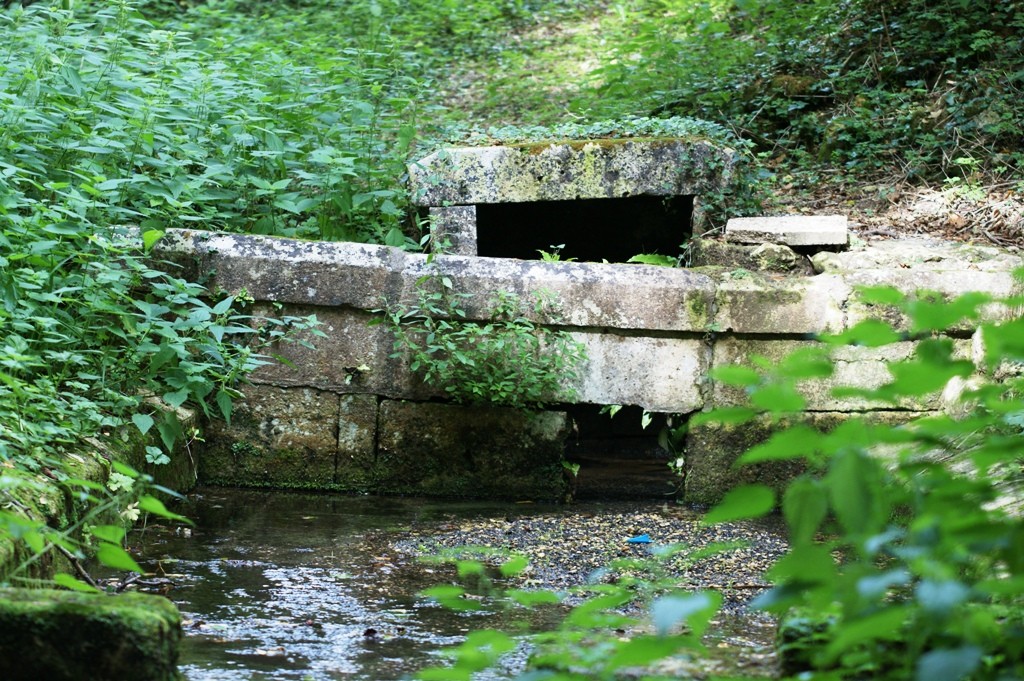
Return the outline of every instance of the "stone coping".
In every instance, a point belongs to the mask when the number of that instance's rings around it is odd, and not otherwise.
[[[858,285],[887,285],[910,294],[922,288],[953,296],[974,290],[1007,297],[1022,290],[1012,271],[1024,265],[1022,257],[994,249],[929,241],[865,244],[844,253],[821,252],[810,258],[819,274],[804,276],[710,267],[688,269],[629,264],[530,261],[502,258],[439,255],[433,258],[391,247],[351,243],[310,242],[291,239],[173,229],[155,246],[153,255],[182,264],[188,275],[215,273],[214,286],[233,293],[244,290],[255,300],[311,306],[375,310],[389,303],[414,302],[418,282],[432,271],[452,282],[453,292],[470,294],[463,304],[469,319],[485,319],[495,291],[510,291],[529,304],[523,313],[537,323],[560,327],[651,333],[666,332],[704,333],[709,331],[754,334],[806,334],[838,332],[875,313],[859,301]],[[536,309],[531,304],[537,295],[552,302]]]

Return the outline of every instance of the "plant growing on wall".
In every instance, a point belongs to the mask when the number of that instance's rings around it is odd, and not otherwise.
[[[490,298],[486,321],[470,321],[463,304],[472,294],[457,293],[450,278],[435,272],[419,279],[416,289],[417,299],[414,305],[392,304],[380,310],[376,323],[384,323],[394,335],[394,358],[408,357],[411,369],[428,385],[442,390],[457,403],[494,404],[521,408],[537,407],[559,395],[571,400],[573,382],[578,378],[580,365],[586,358],[583,346],[564,331],[552,331],[536,324],[524,314],[523,302],[516,294],[499,290]],[[550,297],[539,293],[533,301],[533,312],[540,313],[552,305]]]

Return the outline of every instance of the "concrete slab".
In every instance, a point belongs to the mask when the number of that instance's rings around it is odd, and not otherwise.
[[[849,238],[846,217],[837,215],[827,216],[811,216],[794,215],[790,216],[735,218],[728,220],[725,233],[727,241],[738,243],[772,243],[793,246],[846,246]]]

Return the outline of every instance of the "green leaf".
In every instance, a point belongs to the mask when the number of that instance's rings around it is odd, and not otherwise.
[[[539,590],[521,590],[513,589],[506,592],[505,596],[521,606],[528,607],[533,607],[537,605],[557,604],[561,602],[561,598],[556,594],[549,591]]]
[[[968,361],[953,361],[943,364],[915,359],[901,362],[889,363],[888,368],[893,377],[892,385],[886,386],[883,390],[896,395],[911,396],[922,396],[942,390],[953,377],[968,377],[975,371],[972,363]]]
[[[708,525],[724,522],[759,517],[765,515],[773,510],[776,498],[774,490],[764,485],[756,484],[738,487],[733,489],[726,494],[722,501],[708,512],[703,519],[703,524]]]
[[[751,404],[765,411],[777,414],[796,412],[802,411],[806,405],[806,401],[795,389],[790,383],[775,383],[754,389],[750,397]]]
[[[176,391],[164,393],[162,397],[163,401],[175,408],[180,406],[186,402],[191,394],[189,388],[183,388]]]
[[[729,385],[745,387],[758,385],[762,381],[762,377],[759,372],[749,367],[737,365],[725,365],[713,369],[710,374],[713,379]]]
[[[82,592],[97,593],[102,593],[99,589],[67,573],[56,573],[52,579],[54,583],[70,590]]]
[[[485,571],[484,565],[480,561],[464,560],[456,561],[457,573],[460,578],[464,578],[473,575],[483,575]]]
[[[967,293],[947,302],[943,300],[941,294],[934,294],[909,302],[906,307],[907,313],[911,320],[911,333],[918,333],[926,331],[943,331],[953,327],[964,320],[975,320],[978,315],[978,308],[982,305],[991,301],[991,296],[983,293]]]
[[[983,650],[976,646],[963,646],[958,648],[946,649],[937,649],[927,652],[918,659],[915,672],[915,681],[960,681],[971,677],[981,664],[983,656]]]
[[[403,232],[397,227],[392,227],[387,233],[384,238],[384,244],[393,247],[403,247],[406,241],[406,238]]]
[[[174,452],[176,444],[183,436],[181,425],[176,415],[172,411],[167,411],[157,427],[162,442],[167,452]]]
[[[918,602],[926,612],[942,616],[946,615],[957,606],[966,601],[970,596],[970,589],[961,582],[954,580],[942,580],[924,579],[915,587],[915,595]]]
[[[658,254],[638,254],[629,258],[626,262],[668,267],[675,267],[677,264],[677,258]]]
[[[811,542],[828,512],[828,500],[826,490],[818,480],[802,477],[791,482],[785,491],[782,505],[784,517],[790,530],[791,543],[802,544]]]
[[[212,308],[211,313],[216,316],[224,315],[230,310],[235,301],[235,296],[228,296],[221,300]]]
[[[902,303],[905,299],[906,295],[894,287],[890,286],[858,286],[856,289],[860,301],[867,304],[896,306]]]
[[[163,237],[165,233],[159,230],[147,230],[142,233],[143,244],[145,252],[149,252],[156,243]]]
[[[609,658],[605,662],[603,666],[607,671],[630,667],[644,666],[672,655],[685,647],[699,647],[700,643],[696,639],[680,636],[665,637],[661,636],[638,636],[615,647]]]
[[[502,564],[499,568],[500,574],[505,577],[508,577],[520,574],[528,566],[529,560],[526,556],[515,556]],[[569,462],[563,462],[564,464]]]
[[[146,434],[154,424],[154,419],[149,414],[139,413],[134,413],[131,418],[132,421],[137,427],[142,434]]]
[[[888,503],[884,497],[887,491],[883,484],[883,475],[877,461],[867,455],[855,450],[847,450],[838,453],[833,459],[828,473],[825,479],[834,511],[845,530],[852,535],[873,535],[880,531],[888,518]]]
[[[868,347],[878,347],[897,342],[902,338],[888,323],[878,319],[866,319],[839,334],[823,336],[821,340],[827,343],[838,345],[858,345]]]
[[[657,632],[661,636],[667,635],[676,626],[680,624],[687,624],[695,637],[700,638],[703,634],[711,618],[719,608],[721,600],[721,594],[709,592],[700,592],[693,594],[664,596],[655,600],[651,606],[651,618]]]
[[[806,544],[792,547],[789,552],[776,562],[768,571],[768,575],[773,581],[809,585],[822,584],[831,585],[836,578],[836,562],[829,549],[825,546],[818,544]]]
[[[719,407],[707,412],[697,413],[690,418],[687,426],[691,429],[701,425],[710,424],[733,425],[745,423],[757,416],[758,412],[747,407],[740,407]]]
[[[115,544],[120,544],[123,540],[125,536],[125,528],[115,525],[101,525],[91,527],[89,531],[94,536],[101,540]]]
[[[793,380],[830,377],[835,369],[833,363],[826,352],[820,348],[813,348],[803,348],[793,351],[781,361],[775,371],[777,375]]]
[[[99,546],[96,553],[96,558],[102,563],[108,567],[118,570],[136,572],[141,574],[143,571],[132,557],[122,548],[119,545],[107,542],[102,542]]]
[[[144,511],[165,518],[179,521],[190,522],[185,516],[169,511],[161,500],[151,495],[141,495],[138,501],[139,508]]]
[[[233,404],[233,399],[228,390],[222,388],[217,392],[215,400],[226,423],[230,426]]]
[[[130,478],[135,479],[139,477],[139,472],[130,466],[115,459],[111,461],[111,466],[113,471]]]
[[[817,450],[820,441],[822,437],[821,433],[807,425],[799,424],[774,432],[768,440],[751,448],[738,458],[735,465],[746,465],[766,461],[774,461],[801,458],[811,459]]]
[[[831,662],[837,659],[843,652],[867,642],[881,640],[899,640],[903,635],[904,625],[910,615],[910,609],[904,606],[891,606],[874,614],[857,619],[843,621],[841,625],[836,627],[834,638],[827,647],[825,653],[826,659]]]

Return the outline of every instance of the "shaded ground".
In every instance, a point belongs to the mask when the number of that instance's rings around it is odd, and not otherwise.
[[[810,191],[782,184],[773,200],[774,207],[765,212],[776,214],[840,214],[848,216],[852,235],[864,239],[888,239],[912,236],[925,236],[1004,247],[1014,251],[1024,248],[1024,196],[1014,183],[984,186],[963,180],[948,183],[945,187],[914,186],[895,180],[891,182],[861,185],[821,183]]]

